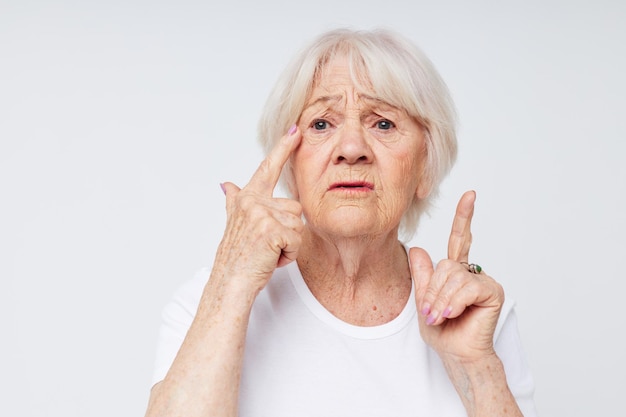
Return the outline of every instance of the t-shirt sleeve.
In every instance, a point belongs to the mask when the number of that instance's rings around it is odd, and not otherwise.
[[[172,364],[195,316],[204,287],[208,279],[210,272],[208,268],[203,268],[195,274],[193,278],[182,285],[174,294],[171,300],[164,308],[162,312],[162,321],[158,335],[154,369],[152,381],[153,385],[163,380]]]
[[[502,362],[505,370],[508,385],[525,417],[537,417],[537,413],[534,401],[534,382],[530,368],[521,341],[518,329],[517,318],[514,307],[514,302],[507,299],[501,313],[501,318],[495,336],[495,350]]]

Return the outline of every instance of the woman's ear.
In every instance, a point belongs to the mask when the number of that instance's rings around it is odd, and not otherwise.
[[[420,151],[420,155],[419,157],[421,166],[419,180],[415,194],[418,200],[425,200],[431,193],[433,186],[433,180],[428,169],[430,159],[429,156],[430,149],[429,143],[431,143],[431,135],[427,128],[425,128],[423,123],[419,122],[422,127],[423,140]]]

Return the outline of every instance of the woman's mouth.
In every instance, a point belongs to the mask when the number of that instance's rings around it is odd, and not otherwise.
[[[346,191],[371,191],[374,189],[374,185],[371,183],[363,181],[351,181],[347,182],[340,182],[334,183],[329,187],[329,191],[339,190]]]

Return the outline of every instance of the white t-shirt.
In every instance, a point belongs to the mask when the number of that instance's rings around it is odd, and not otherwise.
[[[285,267],[277,269],[267,285],[259,294],[252,309],[246,343],[239,401],[240,416],[272,417],[397,416],[465,416],[466,412],[437,354],[423,342],[419,330],[413,292],[402,312],[392,321],[379,326],[361,327],[346,323],[334,316],[321,305],[306,286],[295,261]],[[163,313],[164,322],[160,331],[153,382],[162,381],[171,365],[191,323],[210,272],[205,268],[178,291]],[[512,301],[506,300],[494,338],[496,351],[504,365],[508,383],[525,417],[536,416],[533,398],[534,383],[521,346]]]

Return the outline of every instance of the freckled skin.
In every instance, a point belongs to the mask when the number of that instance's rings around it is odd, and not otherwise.
[[[422,127],[405,112],[378,99],[373,91],[360,91],[352,82],[346,62],[342,59],[329,63],[324,76],[316,83],[298,124],[303,136],[302,143],[292,157],[295,179],[296,192],[307,220],[307,226],[320,235],[351,237],[364,235],[379,236],[390,232],[398,223],[415,196],[419,196],[420,174],[422,169],[425,141]],[[362,181],[372,185],[372,189],[362,188],[331,190],[332,183]]]

